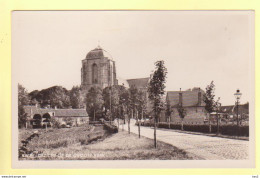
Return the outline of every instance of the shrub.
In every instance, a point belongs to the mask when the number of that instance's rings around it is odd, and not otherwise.
[[[219,130],[220,134],[224,135],[237,136],[235,135],[241,136],[249,136],[249,126],[239,126],[239,128],[238,129],[237,125],[220,125]],[[198,132],[205,133],[209,133],[209,126],[206,124],[195,125],[191,124],[187,124],[185,125],[184,126],[184,130],[187,131]],[[170,129],[182,130],[181,129],[181,125],[179,124],[174,123],[170,123]],[[159,123],[158,123],[157,127],[160,128],[164,128],[169,129],[169,123],[163,122]],[[217,125],[211,125],[212,129],[211,133],[217,133]],[[145,123],[144,126],[150,126],[150,124],[149,123]],[[239,132],[239,135],[238,134]]]
[[[104,125],[104,129],[108,131],[110,133],[117,133],[118,131],[118,130],[117,126],[113,125],[112,125],[105,123]]]
[[[55,128],[60,128],[61,127],[61,123],[57,120],[53,118],[51,119],[52,127]]]

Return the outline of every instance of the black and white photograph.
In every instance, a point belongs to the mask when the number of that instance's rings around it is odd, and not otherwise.
[[[14,168],[97,168],[101,167],[152,168],[195,168],[200,167],[221,168],[246,168],[254,166],[255,153],[254,120],[254,11],[12,11],[12,156]]]

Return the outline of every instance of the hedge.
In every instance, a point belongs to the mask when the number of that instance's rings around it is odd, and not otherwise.
[[[104,129],[108,131],[110,133],[117,133],[118,131],[118,130],[117,126],[108,124],[106,123],[104,123]]]
[[[219,133],[223,135],[227,135],[234,136],[239,134],[239,136],[244,136],[248,137],[249,135],[249,126],[241,126],[237,127],[237,125],[220,125],[219,128]],[[183,126],[185,131],[200,132],[205,133],[209,133],[209,125],[205,124],[201,125],[198,125],[184,124],[184,126]],[[172,129],[181,130],[181,126],[180,124],[176,124],[170,123],[170,129]],[[169,129],[169,123],[158,123],[157,126],[159,128],[164,128]],[[211,125],[211,133],[217,133],[217,125]],[[147,122],[143,124],[145,125],[143,126],[153,126],[153,123],[150,125],[151,124]]]

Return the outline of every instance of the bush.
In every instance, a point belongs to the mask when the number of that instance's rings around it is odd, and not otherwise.
[[[244,136],[248,137],[249,135],[249,126],[239,126],[239,128],[238,129],[237,125],[220,125],[219,130],[220,134],[225,135],[236,136]],[[199,125],[185,124],[184,126],[184,130],[187,131],[198,132],[205,133],[209,133],[209,127],[207,124]],[[181,125],[179,124],[170,123],[170,129],[182,130],[181,129]],[[158,123],[157,126],[159,128],[164,128],[169,129],[169,123],[161,122],[162,123]],[[212,125],[211,128],[211,133],[217,133],[217,125]],[[150,123],[145,123],[144,126],[150,126]],[[152,125],[153,127],[153,124]],[[239,135],[238,134],[239,132]]]
[[[112,125],[105,123],[104,125],[104,129],[108,131],[110,133],[117,133],[118,131],[118,130],[117,126],[113,125]]]
[[[55,128],[60,128],[61,127],[61,123],[57,120],[53,118],[51,119],[52,127]]]

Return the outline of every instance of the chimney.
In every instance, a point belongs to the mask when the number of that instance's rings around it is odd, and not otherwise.
[[[181,105],[182,107],[183,101],[181,89],[180,87],[179,98],[179,105]]]
[[[201,91],[199,87],[198,98],[198,106],[201,106],[201,99],[202,101],[201,95]]]

